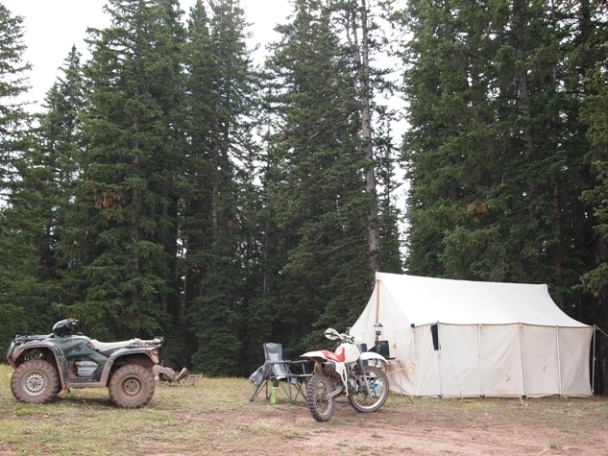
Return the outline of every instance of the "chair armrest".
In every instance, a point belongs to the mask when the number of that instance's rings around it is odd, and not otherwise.
[[[302,375],[311,375],[307,372],[306,371],[306,366],[309,365],[310,361],[308,360],[297,360],[291,362],[291,365],[298,366],[300,366],[302,373]]]

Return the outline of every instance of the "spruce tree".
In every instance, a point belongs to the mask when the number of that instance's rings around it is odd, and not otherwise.
[[[72,299],[68,277],[69,261],[61,254],[61,246],[67,225],[67,214],[73,194],[73,186],[78,174],[76,167],[81,146],[78,114],[83,107],[82,88],[78,54],[72,49],[62,68],[65,79],[59,78],[47,94],[45,106],[47,111],[38,116],[38,127],[29,131],[26,150],[12,162],[20,177],[12,186],[8,207],[4,210],[5,245],[10,245],[14,255],[10,262],[11,270],[6,279],[5,298],[25,311],[26,316],[21,324],[30,331],[48,332],[55,320],[63,316],[55,307]]]
[[[188,354],[192,356],[193,367],[210,375],[242,374],[242,335],[243,291],[242,225],[242,206],[239,195],[242,190],[238,177],[252,146],[247,120],[251,105],[253,81],[249,51],[246,44],[244,13],[237,0],[209,1],[209,15],[199,0],[190,13],[187,64],[189,101],[187,134],[189,138],[188,168],[184,181],[184,202],[183,233],[185,249],[185,288],[184,316],[188,322]],[[217,357],[217,352],[222,352],[225,356]]]
[[[386,66],[389,55],[388,45],[391,22],[388,18],[395,6],[393,1],[359,0],[355,1],[333,0],[326,3],[332,14],[332,24],[344,47],[344,52],[351,56],[350,67],[359,105],[360,129],[358,133],[360,144],[354,153],[361,154],[368,208],[367,224],[370,270],[378,271],[400,272],[399,252],[394,247],[399,242],[397,221],[399,212],[394,204],[395,176],[390,170],[396,158],[392,145],[391,124],[395,119],[395,113],[379,102],[380,96],[392,94],[393,85],[388,76],[392,70]],[[385,240],[387,244],[387,250],[382,246]],[[379,61],[385,65],[381,68]],[[381,199],[379,191],[383,192]]]
[[[330,11],[314,0],[296,1],[292,22],[278,28],[283,37],[275,46],[269,65],[275,84],[276,97],[271,97],[274,128],[269,150],[269,166],[266,176],[271,217],[276,225],[274,233],[268,233],[277,249],[268,264],[277,270],[268,279],[266,301],[273,303],[268,308],[275,320],[274,337],[296,350],[302,348],[303,337],[309,337],[312,331],[324,329],[326,325],[346,325],[356,317],[367,294],[372,274],[368,264],[367,217],[369,207],[365,189],[365,156],[352,152],[359,150],[361,121],[356,83],[351,72],[350,59],[345,47],[333,32]]]
[[[184,279],[184,293],[181,305],[180,317],[182,321],[182,327],[185,351],[184,355],[186,364],[192,367],[191,358],[198,349],[198,343],[191,322],[191,309],[194,301],[202,298],[204,291],[202,278],[206,267],[205,255],[209,248],[211,236],[210,228],[211,196],[208,184],[212,170],[210,161],[208,140],[213,122],[212,116],[214,111],[211,99],[211,77],[213,65],[212,55],[210,51],[209,19],[204,4],[198,0],[189,13],[187,38],[184,57],[187,76],[186,88],[187,92],[188,115],[185,120],[184,128],[190,143],[183,175],[180,181],[183,205],[180,215],[180,229],[183,247],[181,266]]]
[[[82,122],[80,117],[86,105],[86,98],[84,92],[84,83],[80,61],[81,56],[73,46],[61,69],[63,74],[48,92],[44,106],[46,110],[40,117],[40,126],[37,131],[37,141],[40,146],[40,160],[48,168],[52,180],[38,190],[48,201],[50,218],[48,227],[49,237],[47,258],[44,263],[48,271],[46,275],[50,280],[57,279],[62,291],[55,304],[68,305],[81,297],[81,292],[72,280],[71,267],[78,246],[71,242],[70,234],[73,203],[82,171],[80,167],[82,155],[85,146],[82,136]]]
[[[6,199],[10,182],[15,181],[15,170],[11,163],[14,158],[24,146],[19,142],[24,132],[27,128],[28,113],[24,110],[24,102],[19,98],[28,91],[27,73],[31,68],[30,64],[23,61],[23,54],[26,48],[23,39],[23,32],[22,17],[14,16],[4,5],[0,4],[0,134],[2,138],[0,142],[0,198]]]
[[[35,275],[37,264],[30,236],[8,211],[12,211],[10,199],[13,197],[14,185],[19,179],[15,161],[20,159],[29,146],[25,136],[28,126],[29,115],[25,110],[21,97],[27,92],[27,76],[30,65],[23,60],[23,54],[26,48],[23,39],[23,19],[14,15],[0,2],[0,313],[3,317],[0,321],[0,350],[6,350],[9,340],[17,333],[22,333],[37,325],[28,312],[27,292],[28,287],[22,273],[27,273],[29,278]]]
[[[578,199],[585,185],[585,173],[580,152],[586,145],[577,120],[578,102],[567,87],[570,75],[564,69],[567,53],[562,44],[572,40],[563,2],[498,2],[481,9],[476,1],[447,1],[436,9],[423,0],[410,3],[406,21],[414,36],[407,50],[406,92],[410,102],[409,118],[411,125],[404,148],[411,186],[409,198],[408,269],[417,274],[469,279],[549,283],[559,303],[565,303],[585,253],[578,247],[585,237],[585,228],[578,222],[584,219],[584,209]]]
[[[606,15],[602,2],[584,1],[580,3],[577,15],[580,33],[579,38],[571,49],[574,57],[570,64],[575,70],[573,81],[579,89],[585,93],[583,105],[581,109],[581,120],[587,128],[587,136],[590,146],[585,158],[592,170],[590,186],[582,195],[582,199],[588,206],[588,219],[593,221],[593,231],[587,236],[587,245],[591,246],[586,258],[584,272],[581,277],[581,288],[584,292],[585,300],[580,312],[586,322],[595,324],[603,330],[608,326],[608,208],[606,204],[608,192],[608,131],[605,124],[605,114],[608,108],[608,79],[606,75],[606,62],[608,51],[605,45]],[[596,351],[599,362],[595,370],[597,376],[595,380],[596,391],[605,393],[608,389],[608,345],[606,338],[598,337]]]
[[[82,158],[83,174],[75,206],[79,219],[74,221],[75,226],[73,242],[80,246],[75,260],[86,295],[82,302],[72,308],[88,329],[93,329],[102,337],[117,337],[150,336],[169,329],[177,308],[178,285],[175,267],[178,200],[175,187],[176,177],[181,171],[183,153],[178,114],[183,111],[181,67],[183,30],[179,17],[181,13],[174,0],[127,1],[111,0],[106,9],[112,20],[112,27],[94,32],[91,39],[92,59],[84,68],[89,84],[89,105],[84,117],[84,135],[88,147]]]

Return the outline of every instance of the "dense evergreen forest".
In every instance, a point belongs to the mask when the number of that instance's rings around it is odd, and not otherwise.
[[[79,49],[67,49],[61,76],[48,91],[41,112],[33,113],[17,100],[28,90],[22,20],[0,2],[0,352],[16,333],[47,333],[56,319],[77,317],[82,330],[101,341],[164,335],[168,365],[213,375],[247,375],[261,363],[263,341],[281,341],[291,357],[318,343],[327,325],[343,330],[354,322],[368,300],[375,270],[460,279],[548,284],[553,298],[570,316],[608,331],[608,83],[608,8],[602,0],[290,0],[292,13],[277,29],[280,37],[268,47],[264,64],[254,64],[246,18],[238,0],[200,0],[188,11],[182,11],[177,0],[107,0],[110,28],[89,31],[87,61]],[[598,336],[598,390],[608,377],[608,339]],[[395,111],[384,99],[401,96],[406,107]],[[405,134],[393,132],[399,118],[408,120]]]

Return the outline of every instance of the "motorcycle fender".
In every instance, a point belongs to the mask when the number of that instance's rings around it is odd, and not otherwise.
[[[313,351],[307,352],[299,356],[302,358],[306,358],[312,360],[316,362],[325,362],[329,360],[327,356],[325,351],[321,350],[316,350],[318,351]]]
[[[387,366],[389,365],[388,361],[381,355],[377,353],[373,352],[364,352],[360,354],[360,359],[365,360],[374,360],[379,361],[383,363]]]

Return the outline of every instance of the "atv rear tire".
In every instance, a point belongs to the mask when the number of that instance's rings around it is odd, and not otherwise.
[[[113,403],[119,407],[126,408],[139,408],[144,406],[149,403],[154,394],[155,388],[155,380],[151,369],[135,364],[127,364],[117,369],[112,375],[108,386],[110,397]]]
[[[24,362],[14,372],[11,381],[11,389],[12,393],[17,400],[28,403],[44,403],[49,402],[55,398],[61,389],[58,373],[54,366],[46,361],[37,359]]]

